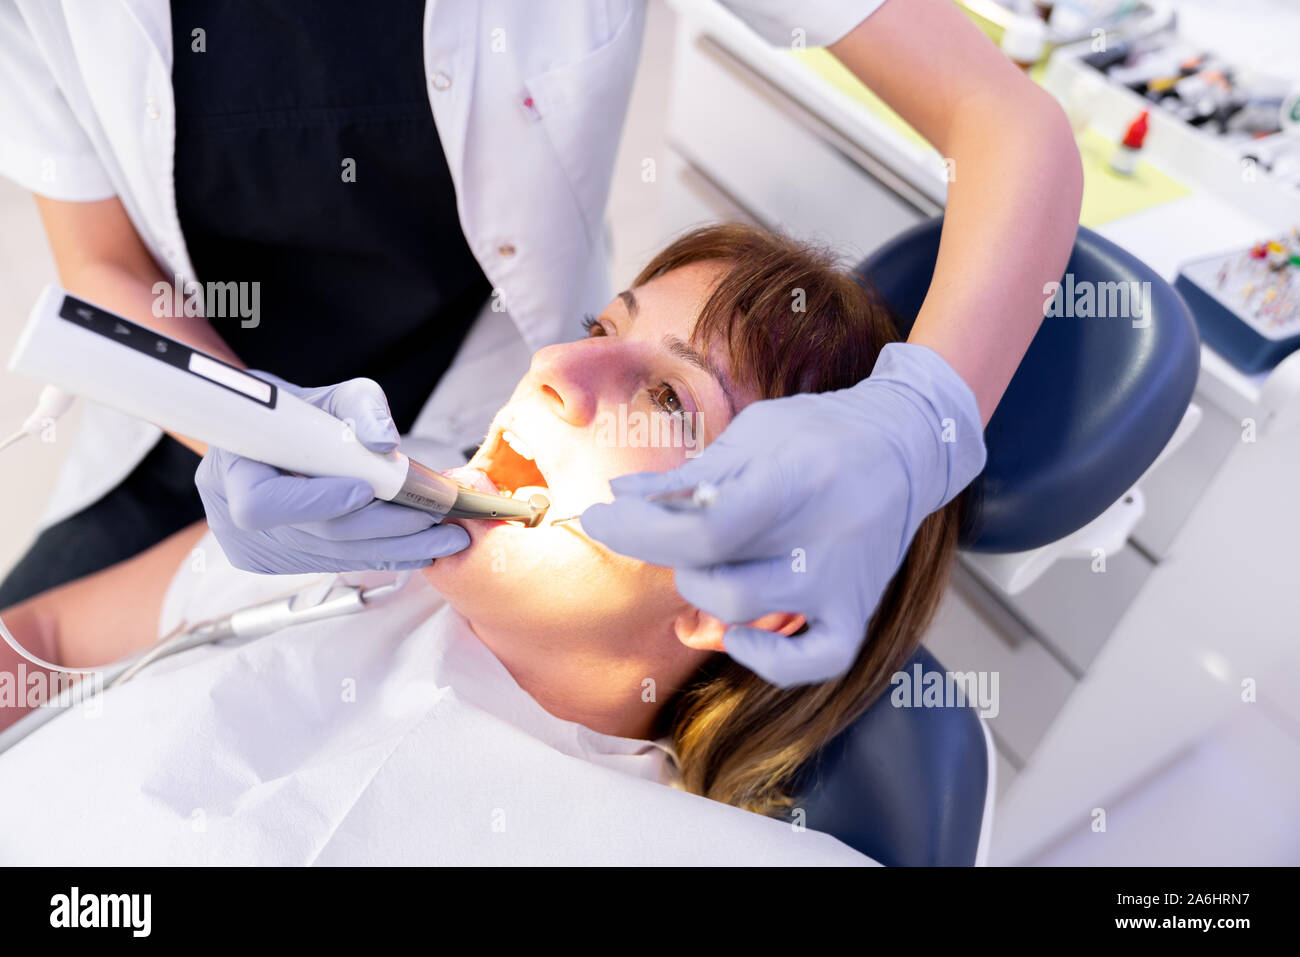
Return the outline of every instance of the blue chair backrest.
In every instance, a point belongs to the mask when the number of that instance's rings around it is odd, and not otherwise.
[[[987,465],[975,484],[962,537],[962,546],[975,551],[1006,552],[1028,550],[1062,538],[1091,521],[1131,487],[1166,445],[1190,401],[1199,369],[1199,339],[1190,310],[1170,285],[1134,256],[1082,226],[1062,281],[1066,289],[1111,293],[1102,283],[1138,283],[1143,316],[1046,317],[986,431]],[[829,833],[885,865],[969,865],[975,861],[989,777],[984,733],[972,707],[897,708],[885,694],[805,768],[796,792],[809,828]],[[937,256],[943,218],[921,224],[890,241],[857,267],[895,310],[906,337],[928,289]],[[903,669],[944,672],[942,666],[921,647]]]
[[[1022,552],[1056,541],[1090,522],[1128,491],[1168,442],[1189,404],[1199,372],[1199,336],[1189,308],[1173,287],[1133,255],[1087,228],[1080,227],[1062,282],[1063,291],[1075,291],[1069,302],[1082,306],[1081,296],[1091,289],[1092,302],[1119,300],[1121,290],[1150,290],[1138,297],[1147,316],[1048,316],[1042,324],[986,430],[987,463],[975,486],[961,546],[974,552]],[[941,217],[908,230],[866,259],[858,268],[897,312],[906,337],[932,280],[943,221]]]

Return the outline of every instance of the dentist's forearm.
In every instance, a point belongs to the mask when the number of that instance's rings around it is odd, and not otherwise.
[[[169,290],[173,282],[157,272],[152,276],[138,276],[113,263],[89,262],[66,277],[61,273],[61,282],[67,290],[164,335],[215,356],[240,368],[246,366],[215,330],[206,317],[158,316],[154,314],[153,305],[157,297],[154,288],[154,282],[166,282]]]
[[[1043,318],[1043,285],[1059,279],[1074,241],[1082,192],[1082,170],[1077,148],[1061,107],[1014,66],[951,0],[888,0],[828,50],[953,163],[942,240],[934,277],[909,339],[934,349],[972,387],[984,422],[989,420]]]
[[[1077,227],[1082,191],[1082,167],[1074,138],[1063,112],[1044,92],[1036,105],[986,104],[987,109],[969,110],[953,122],[947,154],[956,177],[950,184],[943,232],[934,277],[909,339],[937,351],[973,390],[985,425],[989,421],[1043,319],[1044,284],[1059,280],[1070,255]]]
[[[117,198],[87,203],[63,202],[37,196],[36,200],[63,288],[146,327],[243,368],[244,364],[205,317],[155,315],[155,283],[165,283],[170,291],[174,278],[165,277],[144,246]],[[175,438],[199,454],[206,453],[206,444],[177,434]]]
[[[154,298],[152,281],[165,281],[159,272],[156,280],[134,274],[113,263],[89,262],[72,271],[60,270],[60,280],[66,291],[174,339],[214,355],[240,367],[244,367],[204,317],[154,317],[152,309]],[[172,437],[200,455],[206,454],[206,444],[190,437],[168,432]]]
[[[205,317],[154,315],[155,283],[162,282],[171,287],[175,278],[164,275],[144,245],[118,198],[79,203],[59,201],[37,196],[36,201],[63,287],[147,327],[243,368],[243,364]]]

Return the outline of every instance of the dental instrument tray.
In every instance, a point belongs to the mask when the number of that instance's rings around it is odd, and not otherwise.
[[[1268,370],[1300,346],[1300,228],[1293,227],[1288,233],[1258,243],[1246,249],[1216,255],[1182,265],[1174,286],[1192,308],[1202,339],[1241,370],[1250,373]]]

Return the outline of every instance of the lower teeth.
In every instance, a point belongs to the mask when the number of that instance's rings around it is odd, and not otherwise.
[[[524,486],[510,493],[511,498],[522,501],[529,501],[534,494],[541,494],[550,499],[548,488],[538,486]]]

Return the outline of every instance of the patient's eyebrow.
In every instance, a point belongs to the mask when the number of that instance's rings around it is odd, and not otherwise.
[[[706,372],[715,379],[726,399],[733,419],[737,414],[737,406],[728,381],[721,369],[706,356],[678,337],[669,334],[662,340],[671,353]]]
[[[723,371],[705,355],[698,351],[688,343],[673,335],[667,335],[663,340],[666,347],[674,355],[688,362],[713,377],[719,386],[725,397],[732,417],[737,415],[737,405],[728,380]],[[635,319],[638,312],[638,303],[634,293],[630,289],[619,292],[618,296],[623,302],[631,319]]]

